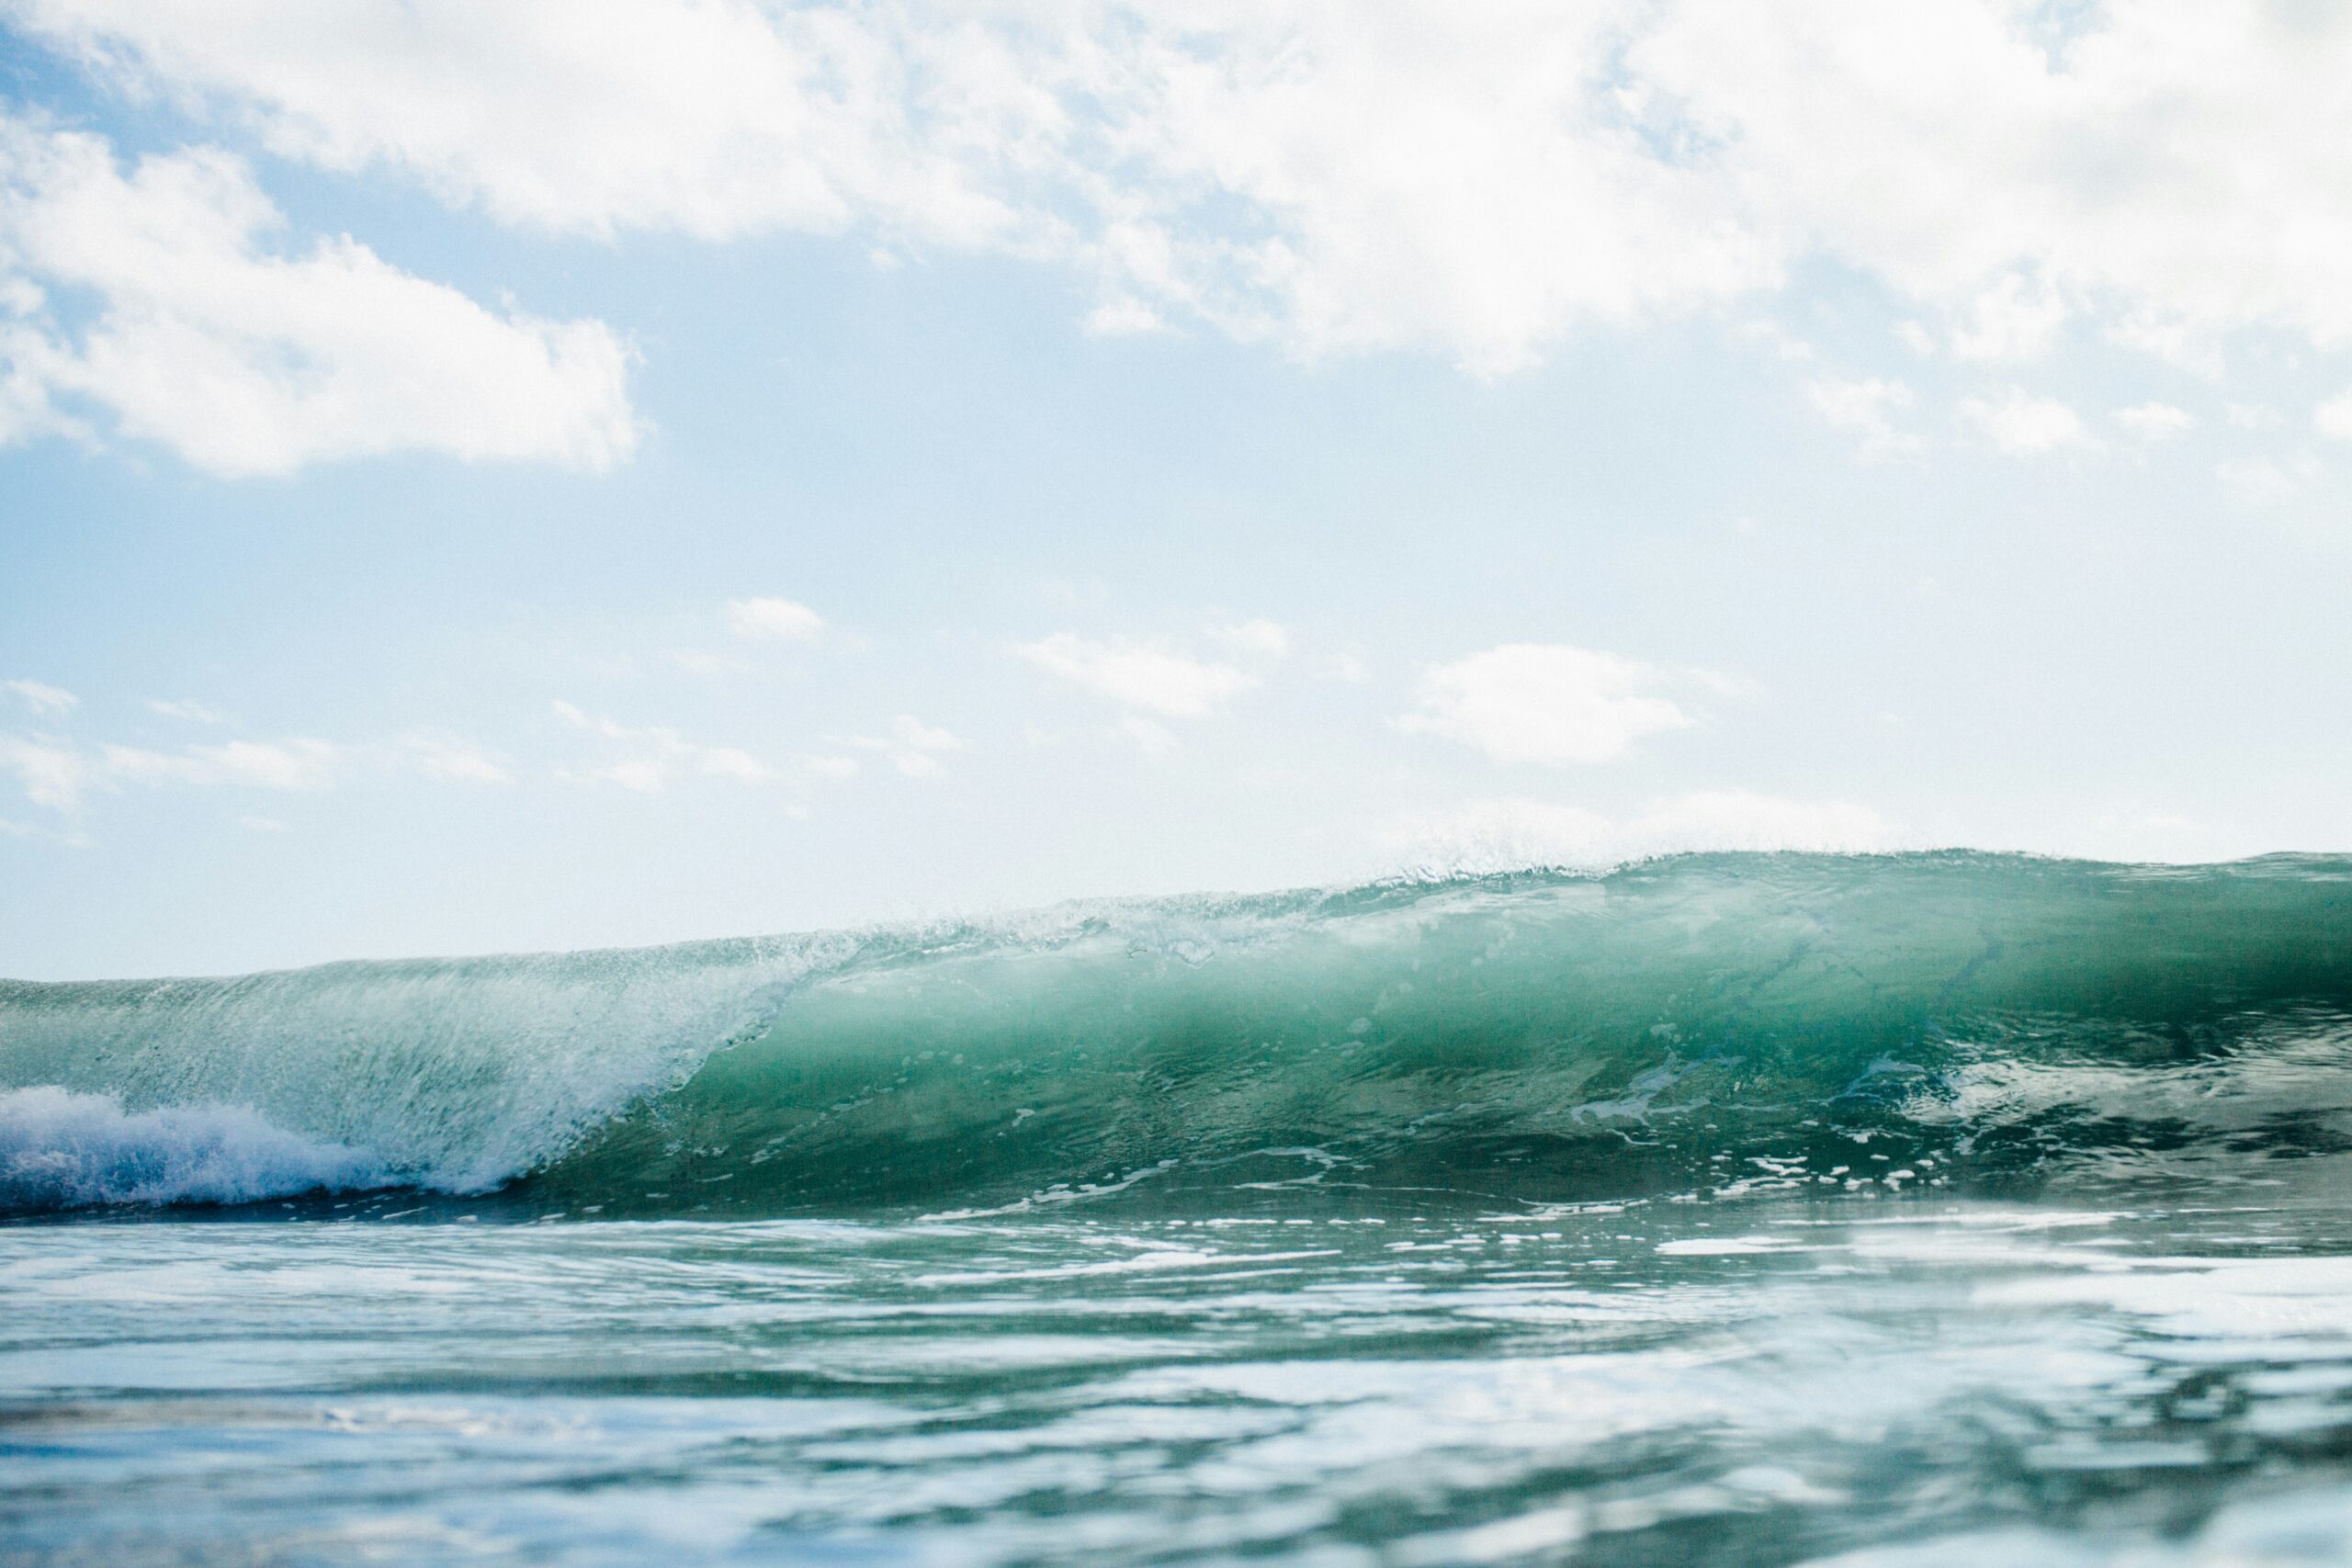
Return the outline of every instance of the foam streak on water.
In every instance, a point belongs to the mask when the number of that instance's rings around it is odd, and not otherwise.
[[[2202,1213],[1839,1197],[1715,1206],[1649,1203],[1466,1216],[901,1223],[81,1224],[6,1232],[0,1258],[0,1562],[414,1562],[1468,1563],[2300,1563],[2352,1562],[2352,1276],[2340,1211],[2256,1204]]]

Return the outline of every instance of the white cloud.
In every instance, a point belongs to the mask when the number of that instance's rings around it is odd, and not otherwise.
[[[2196,423],[2189,412],[2155,400],[2116,410],[2112,417],[2132,435],[2143,442],[2152,443],[2167,440],[2187,431]]]
[[[1932,333],[1917,320],[1905,319],[1895,322],[1890,330],[1898,342],[1916,355],[1924,358],[1931,357],[1937,353],[1937,343]]]
[[[1307,353],[1428,344],[1484,372],[1525,364],[1538,344],[1585,320],[1624,322],[1728,298],[1773,278],[1777,260],[1706,169],[1656,156],[1618,79],[1623,19],[1610,8],[1402,6],[1375,17],[1308,5],[1158,8],[1090,4],[1046,20],[1023,4],[771,9],[735,0],[684,6],[596,0],[478,6],[419,0],[395,13],[283,12],[254,0],[19,0],[23,23],[139,85],[161,83],[248,117],[275,151],[336,169],[394,168],[449,200],[533,228],[601,234],[630,227],[717,238],[776,228],[835,234],[861,225],[888,237],[1057,259],[1099,281],[1096,331],[1146,331],[1171,311]]]
[[[751,663],[740,656],[696,649],[673,649],[668,655],[670,661],[678,668],[698,677],[713,679],[745,673],[752,669]]]
[[[1953,331],[1950,346],[1955,358],[1975,361],[2027,359],[2045,352],[2068,315],[2064,304],[2046,281],[2031,282],[2020,273],[2010,273],[1979,294],[1968,304],[1966,322]]]
[[[1874,378],[1849,378],[1824,377],[1808,381],[1805,391],[1817,412],[1833,425],[1859,437],[1866,454],[1883,455],[1917,450],[1917,438],[1899,429],[1893,415],[1910,407],[1914,398],[1908,386],[1898,379]]]
[[[2352,441],[2352,389],[2322,404],[2314,411],[2313,424],[2320,434],[2335,440]]]
[[[468,459],[533,458],[598,470],[628,455],[637,436],[624,386],[628,352],[600,321],[555,322],[490,311],[453,288],[400,271],[349,237],[321,239],[305,248],[272,244],[284,221],[237,158],[204,148],[144,158],[126,174],[101,138],[57,130],[0,112],[0,275],[15,308],[0,317],[0,441],[83,425],[73,410],[103,409],[124,435],[161,443],[195,466],[220,475],[283,474],[311,462],[403,450],[431,450]],[[88,313],[51,306],[52,290],[92,302]]]
[[[228,716],[220,710],[194,700],[165,700],[149,699],[145,705],[157,716],[187,722],[212,725],[227,723]]]
[[[825,628],[826,621],[809,607],[781,597],[755,597],[730,601],[724,606],[728,625],[738,636],[755,640],[804,641],[816,639]]]
[[[1125,716],[1109,732],[1112,738],[1125,739],[1134,744],[1145,757],[1156,760],[1170,755],[1178,749],[1179,742],[1175,735],[1165,727],[1151,719],[1132,713]]]
[[[407,736],[402,744],[422,770],[430,776],[455,782],[493,784],[511,784],[512,775],[498,758],[460,737],[435,731],[419,731]]]
[[[1723,0],[1680,0],[1628,52],[1628,72],[1680,104],[1696,128],[1718,139],[1724,181],[1764,205],[1758,218],[1800,243],[1862,267],[1914,299],[1972,301],[1998,280],[2030,267],[2043,290],[2092,301],[2148,343],[2258,324],[2283,326],[2331,344],[2352,339],[2352,299],[2327,279],[2352,231],[2352,149],[2335,130],[2352,38],[2344,17],[2241,0],[2151,0],[2056,13],[2064,35],[2052,39],[2052,11],[1991,0],[1934,0],[1888,8],[1853,0],[1803,0],[1763,7]]]
[[[842,743],[850,747],[880,751],[900,773],[912,777],[937,776],[944,772],[941,755],[963,748],[964,741],[944,728],[926,725],[913,716],[902,714],[894,717],[885,736],[878,738],[854,737]]]
[[[1204,717],[1222,703],[1258,683],[1254,678],[1233,666],[1199,660],[1165,645],[1118,638],[1093,640],[1058,632],[1039,641],[1016,646],[1015,652],[1037,667],[1128,707],[1173,717]]]
[[[458,0],[414,0],[395,9],[280,10],[264,0],[169,0],[130,5],[31,0],[12,6],[25,25],[88,51],[121,80],[195,88],[249,113],[274,152],[345,172],[388,167],[413,176],[443,199],[528,229],[607,237],[623,229],[673,231],[711,241],[777,228],[838,233],[862,215],[884,214],[922,235],[978,237],[1002,230],[1010,215],[973,188],[958,156],[988,162],[994,140],[1050,106],[1045,94],[1012,74],[1006,42],[937,17],[933,36],[889,10],[779,10],[735,0],[678,6],[648,0],[519,0],[487,9]],[[964,126],[910,123],[925,107],[970,117]]]
[[[2304,454],[2287,457],[2253,457],[2226,460],[2216,466],[2216,479],[2242,502],[2254,505],[2275,505],[2292,501],[2311,490],[2324,476],[2324,468],[2314,457]]]
[[[2000,450],[2016,455],[2042,455],[2064,448],[2095,446],[2096,443],[2078,413],[2069,405],[2052,399],[2033,397],[2020,389],[2010,389],[1997,400],[1968,399],[1960,405],[1961,416],[1982,431]]]
[[[0,768],[14,773],[28,800],[34,805],[56,810],[72,810],[80,804],[82,794],[94,781],[90,762],[76,748],[47,737],[0,736]]]
[[[562,773],[562,777],[610,783],[636,793],[658,795],[684,778],[716,777],[748,784],[764,784],[775,778],[775,772],[742,750],[726,747],[706,747],[685,740],[676,729],[666,727],[628,728],[605,716],[591,716],[567,701],[554,701],[552,709],[561,719],[610,743],[616,751],[609,759],[582,772]]]
[[[326,788],[343,754],[341,749],[327,741],[310,738],[295,738],[274,742],[240,740],[164,753],[116,745],[101,745],[98,752],[107,776],[136,783],[176,783],[198,785],[238,784],[288,792]]]
[[[87,746],[52,736],[0,736],[0,773],[14,773],[28,801],[60,811],[74,811],[90,790],[116,791],[125,784],[254,788],[287,793],[328,789],[345,773],[409,765],[434,778],[484,784],[511,784],[511,775],[498,759],[461,738],[436,731],[417,731],[392,744],[342,745],[308,736],[267,740],[243,739],[164,750],[107,743]]]
[[[36,715],[61,715],[70,711],[78,705],[79,699],[74,693],[30,678],[0,680],[0,689],[12,693]]]
[[[2321,7],[2239,0],[2159,0],[2056,9],[2006,1],[1609,0],[1567,8],[1522,0],[1475,6],[1408,0],[1370,12],[1303,0],[1219,0],[1179,8],[1094,0],[1043,10],[1019,0],[774,8],[737,0],[679,6],[645,0],[418,0],[390,10],[279,6],[254,0],[10,0],[19,24],[125,81],[254,128],[274,152],[336,170],[394,170],[447,201],[534,230],[603,235],[631,228],[719,238],[776,229],[847,233],[894,256],[926,243],[1054,260],[1092,281],[1097,330],[1134,330],[1185,316],[1304,354],[1400,346],[1433,347],[1484,373],[1512,368],[1580,325],[1626,325],[1771,293],[1807,259],[1829,258],[1951,323],[1956,354],[2006,359],[2038,351],[2072,310],[2119,340],[2177,356],[2240,326],[2283,328],[2327,346],[2352,344],[2339,258],[2352,249],[2352,140],[2341,135],[2340,84],[2352,70],[2352,20]]]
[[[810,776],[833,781],[844,781],[856,776],[862,769],[857,759],[846,755],[830,754],[810,758],[804,763],[804,769]]]
[[[1701,851],[1762,851],[1857,852],[1889,848],[1898,841],[1895,829],[1884,818],[1864,807],[1842,801],[1802,801],[1736,789],[1694,792],[1655,801],[1621,818],[1560,803],[1521,799],[1488,800],[1397,824],[1381,837],[1389,850],[1423,872],[1475,874],[1537,866],[1602,867],[1650,855]]]
[[[1533,762],[1553,765],[1600,762],[1621,757],[1645,735],[1685,727],[1692,721],[1676,703],[1649,690],[1661,679],[1657,670],[1617,656],[1562,645],[1509,644],[1426,670],[1416,690],[1418,711],[1396,721],[1404,731],[1442,736],[1472,746],[1498,762]]]
[[[1291,645],[1287,629],[1270,619],[1258,618],[1246,622],[1208,627],[1204,635],[1207,640],[1238,656],[1279,659],[1286,655]]]

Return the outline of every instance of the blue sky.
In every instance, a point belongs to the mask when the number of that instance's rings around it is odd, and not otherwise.
[[[347,956],[634,943],[1128,893],[1326,883],[1413,868],[1610,859],[1682,847],[1980,846],[2172,861],[2346,847],[2352,662],[2344,473],[2352,430],[2352,34],[2321,10],[2284,5],[1699,4],[1428,7],[641,4],[339,6],[0,2],[0,974],[38,976],[233,970]]]

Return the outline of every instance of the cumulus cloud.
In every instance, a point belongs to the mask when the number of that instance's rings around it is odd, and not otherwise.
[[[827,626],[824,618],[807,606],[782,597],[755,597],[729,601],[724,608],[729,627],[740,637],[753,640],[806,641],[816,639]]]
[[[1397,823],[1381,836],[1386,847],[1420,870],[1473,874],[1537,866],[1600,867],[1655,854],[1703,851],[1763,851],[1860,852],[1888,848],[1898,842],[1895,827],[1878,813],[1851,802],[1796,800],[1736,788],[1693,792],[1655,800],[1630,813],[1615,816],[1558,802],[1521,799],[1487,800]]]
[[[2030,281],[2022,273],[2010,273],[1979,294],[1967,305],[1964,321],[1952,332],[1950,345],[1953,356],[1962,360],[2016,360],[2037,356],[2052,344],[2068,313],[2064,301],[2046,281]]]
[[[2322,404],[2314,411],[2313,424],[2320,434],[2335,440],[2352,441],[2352,389]]]
[[[2011,389],[1996,399],[1968,399],[1960,405],[1962,417],[1978,428],[1999,450],[2017,455],[2041,455],[2069,447],[2083,447],[2097,445],[2082,419],[2072,407],[2058,400],[2035,397],[2019,389]]]
[[[1017,646],[1014,652],[1038,668],[1129,708],[1172,717],[1204,717],[1222,703],[1257,684],[1256,678],[1229,664],[1201,660],[1167,645],[1120,638],[1095,640],[1059,632],[1037,641]]]
[[[2186,432],[2195,424],[2194,417],[2182,409],[2157,401],[2150,401],[2116,410],[2112,417],[2128,434],[2142,442],[2154,443],[2170,439]]]
[[[777,777],[773,770],[741,749],[705,746],[687,741],[676,729],[666,727],[628,728],[605,716],[592,716],[567,701],[554,701],[552,710],[566,723],[608,742],[606,758],[587,769],[562,773],[561,777],[608,783],[635,793],[658,796],[680,780],[695,777],[723,778],[744,784],[765,784]]]
[[[60,715],[69,712],[78,705],[79,698],[69,691],[29,678],[16,678],[0,681],[0,689],[13,694],[19,702],[37,715]]]
[[[551,321],[490,310],[455,289],[401,271],[347,236],[280,245],[284,220],[239,159],[212,149],[188,149],[120,167],[106,141],[0,112],[0,441],[60,431],[87,432],[85,413],[103,412],[124,436],[157,442],[196,467],[225,476],[286,473],[311,462],[403,450],[434,450],[467,459],[537,459],[598,470],[629,455],[637,435],[625,388],[628,351],[597,321]]]
[[[2352,152],[2344,141],[2339,86],[2352,54],[2352,18],[2244,0],[2157,0],[2058,12],[1988,0],[1937,0],[1893,8],[1834,0],[1753,7],[1729,0],[1681,0],[1629,49],[1630,73],[1682,107],[1686,124],[1715,140],[1725,182],[1760,199],[1776,231],[1863,268],[1914,299],[1971,304],[2030,272],[2014,302],[2030,316],[2054,316],[2062,300],[2102,311],[2121,335],[2153,348],[2245,325],[2278,325],[2334,344],[2352,337],[2352,300],[2326,279],[2352,225]]]
[[[1877,456],[1914,451],[1921,446],[1917,437],[1897,427],[1894,415],[1909,408],[1914,399],[1910,388],[1901,380],[1890,378],[1822,377],[1807,382],[1806,392],[1816,412],[1831,424],[1858,437],[1865,453]]]
[[[393,9],[287,8],[254,0],[9,0],[17,24],[119,82],[253,127],[274,152],[336,170],[390,170],[447,201],[541,232],[662,231],[715,239],[772,230],[865,234],[884,254],[927,243],[1054,260],[1091,281],[1096,330],[1136,331],[1187,318],[1303,353],[1430,347],[1483,373],[1510,370],[1577,327],[1629,325],[1769,294],[1815,257],[1858,271],[1936,321],[1960,358],[2020,359],[2082,319],[2118,342],[2180,357],[2239,327],[2280,328],[2328,347],[2352,343],[2339,258],[2352,248],[2352,156],[2339,86],[2352,68],[2352,17],[2255,0],[2143,0],[2109,6],[2027,6],[2005,1],[1608,0],[1575,6],[1407,0],[1369,12],[1303,0],[1218,0],[1172,10],[1131,0],[1082,0],[1045,14],[1020,0],[796,7],[645,0],[416,0]]]
[[[1656,692],[1661,673],[1633,660],[1568,646],[1521,643],[1499,646],[1458,660],[1428,667],[1416,687],[1417,710],[1396,720],[1402,731],[1443,737],[1471,746],[1498,763],[1532,762],[1555,766],[1605,761],[1624,756],[1643,737],[1688,726],[1692,721],[1679,705]]]

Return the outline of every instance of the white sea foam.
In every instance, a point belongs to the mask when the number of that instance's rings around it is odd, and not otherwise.
[[[0,1092],[0,1213],[51,1210],[108,1204],[247,1201],[322,1190],[345,1190],[390,1185],[396,1179],[377,1156],[348,1145],[315,1141],[281,1129],[249,1109],[216,1103],[128,1112],[115,1097],[41,1086]]]

